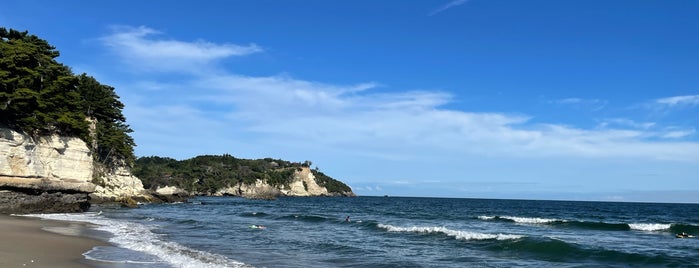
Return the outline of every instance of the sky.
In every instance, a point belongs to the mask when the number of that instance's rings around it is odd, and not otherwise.
[[[164,156],[179,159],[227,153],[240,158],[277,158],[298,162],[309,160],[324,173],[348,184],[359,195],[699,203],[699,16],[699,1],[689,0],[566,0],[530,0],[328,1],[314,0],[162,1],[60,1],[6,0],[0,8],[0,26],[27,31],[51,42],[61,53],[58,61],[116,88],[136,145],[136,156]]]

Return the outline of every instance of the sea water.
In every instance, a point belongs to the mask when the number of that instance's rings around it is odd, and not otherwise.
[[[146,204],[134,209],[104,206],[93,207],[88,213],[36,215],[44,218],[85,222],[110,235],[106,238],[113,246],[95,248],[84,254],[86,258],[116,267],[699,267],[699,238],[675,238],[676,232],[699,234],[699,204],[674,204],[503,200],[389,197],[330,198],[326,197],[280,198],[272,201],[225,197],[198,197],[185,203],[171,204]],[[264,229],[250,227],[261,224]]]

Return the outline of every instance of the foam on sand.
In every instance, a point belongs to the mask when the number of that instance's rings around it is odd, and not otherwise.
[[[209,268],[224,267],[249,267],[243,263],[229,259],[224,256],[197,250],[189,248],[174,242],[163,240],[160,235],[153,232],[154,227],[132,222],[116,219],[110,219],[96,213],[82,213],[80,214],[44,214],[26,215],[47,219],[67,221],[85,222],[97,225],[96,229],[108,232],[114,235],[108,241],[119,247],[148,254],[157,257],[152,261],[144,261],[150,263],[165,263],[175,267],[205,267]],[[86,255],[89,259],[108,262],[135,263],[143,262],[143,260],[120,260],[108,259],[102,260],[97,256],[93,256],[88,253]]]

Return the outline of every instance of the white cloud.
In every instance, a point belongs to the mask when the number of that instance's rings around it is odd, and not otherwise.
[[[468,0],[453,0],[448,3],[432,11],[427,15],[429,16],[433,16],[446,10],[451,8],[465,4]]]
[[[564,98],[547,102],[550,103],[560,105],[565,105],[580,109],[582,108],[591,110],[592,111],[597,111],[601,110],[607,106],[608,101],[604,100],[596,99],[570,98]]]
[[[553,101],[554,103],[565,104],[575,104],[583,102],[585,100],[578,98],[564,98],[566,99],[562,99],[554,101]]]
[[[683,138],[691,135],[695,133],[695,130],[691,129],[692,130],[679,130],[669,131],[661,135],[662,138],[675,139]]]
[[[113,32],[109,35],[102,37],[101,41],[107,46],[111,48],[134,67],[140,70],[165,71],[177,71],[194,72],[198,69],[217,60],[233,56],[241,56],[261,52],[261,48],[254,44],[243,46],[231,44],[217,44],[200,40],[193,42],[186,42],[174,40],[154,39],[162,33],[144,26],[136,27],[119,26],[113,28]]]
[[[616,126],[636,128],[637,129],[649,129],[657,125],[657,123],[653,122],[637,122],[633,120],[624,118],[612,118],[608,119],[605,119],[600,125],[600,127],[604,127],[616,125]]]
[[[169,142],[173,147],[193,137],[193,130],[206,130],[197,136],[198,145],[186,149],[203,153],[231,150],[223,146],[236,146],[237,150],[278,151],[275,146],[292,144],[305,150],[386,160],[425,159],[446,155],[455,157],[560,158],[609,158],[658,159],[678,161],[699,161],[699,143],[680,139],[694,133],[681,129],[672,129],[665,131],[652,131],[653,123],[637,123],[613,118],[604,128],[588,129],[556,124],[532,123],[530,116],[510,113],[464,111],[444,108],[454,97],[445,92],[418,90],[375,92],[380,84],[372,82],[349,85],[338,85],[298,79],[285,75],[253,77],[219,71],[211,73],[198,73],[175,86],[168,82],[141,82],[122,86],[129,89],[127,109],[130,123],[136,131],[135,137],[151,137],[136,149],[148,151],[152,141],[165,148]],[[216,59],[233,55],[243,55],[257,50],[252,47],[238,51],[232,45],[220,45],[203,42],[162,41],[154,40],[150,28],[140,27],[124,33],[126,37],[113,38],[134,47],[125,50],[141,53],[143,57],[166,61],[171,58],[177,58],[176,51],[186,48],[200,51],[185,57],[209,66]],[[606,101],[571,98],[560,100],[561,104],[602,103]],[[185,65],[163,66],[153,62],[152,67],[161,67],[167,71],[179,72],[178,68],[191,68]],[[147,54],[146,47],[157,47],[166,52]],[[156,98],[146,94],[159,94]],[[659,141],[653,138],[670,139]]]
[[[658,104],[669,106],[671,107],[683,105],[693,106],[695,105],[699,105],[699,95],[687,95],[683,96],[676,96],[657,99],[654,101]]]

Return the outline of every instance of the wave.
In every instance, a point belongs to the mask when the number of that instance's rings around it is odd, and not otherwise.
[[[96,225],[96,229],[113,234],[113,236],[109,238],[109,242],[119,247],[156,256],[159,261],[175,267],[250,267],[241,262],[229,259],[224,256],[189,248],[177,243],[161,239],[162,236],[158,235],[153,232],[153,227],[137,223],[119,219],[111,219],[95,213],[81,213],[79,214],[34,214],[25,216],[38,217],[51,220],[84,222]],[[90,257],[96,260],[101,258]],[[129,260],[124,260],[125,264]],[[108,262],[114,262],[113,259]]]
[[[442,234],[460,240],[510,240],[519,239],[524,237],[520,235],[506,234],[491,234],[472,232],[455,230],[449,229],[445,227],[421,227],[417,226],[407,227],[400,227],[391,225],[383,224],[379,224],[376,226],[389,232],[406,232],[415,233],[438,234]]]
[[[659,231],[668,230],[671,228],[672,224],[668,224],[650,223],[633,223],[628,225],[632,230],[649,231]]]
[[[686,232],[690,234],[699,235],[699,227],[698,225],[684,224],[672,224],[671,228],[670,226],[670,231],[674,233],[677,233]]]
[[[565,227],[577,229],[599,230],[604,231],[626,231],[631,230],[630,224],[622,223],[609,223],[601,222],[579,221],[569,221],[556,226],[559,227],[565,228]]]
[[[661,254],[646,254],[635,252],[628,252],[598,247],[585,246],[550,237],[527,237],[523,239],[510,241],[501,241],[498,243],[489,244],[485,248],[497,252],[502,256],[508,255],[509,257],[522,258],[529,258],[533,256],[538,259],[556,262],[569,262],[572,260],[583,267],[588,261],[591,266],[597,266],[601,263],[617,264],[622,263],[631,266],[635,265],[656,267],[661,266],[665,267],[684,266],[689,261],[685,258]]]
[[[616,223],[604,222],[582,221],[558,219],[527,217],[499,216],[477,216],[478,219],[486,221],[498,221],[511,222],[523,224],[544,225],[560,228],[566,228],[583,229],[607,231],[627,231],[631,230],[651,232],[667,231],[678,232],[699,233],[699,226],[688,224],[666,223]]]
[[[485,220],[497,220],[506,221],[525,224],[547,224],[557,222],[566,222],[565,220],[557,219],[544,218],[532,217],[525,217],[505,216],[478,216],[478,219]]]

